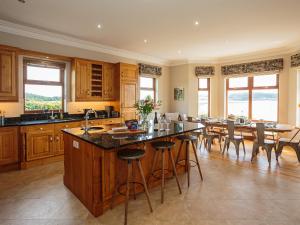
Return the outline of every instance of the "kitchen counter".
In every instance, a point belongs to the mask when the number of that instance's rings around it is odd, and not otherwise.
[[[18,119],[12,119],[6,120],[4,125],[0,125],[0,129],[1,127],[20,126],[26,126],[35,125],[54,124],[58,123],[75,122],[82,121],[86,120],[82,117],[69,117],[71,118],[58,119],[50,120],[52,119],[44,120],[35,120],[25,121],[21,121]],[[88,120],[96,120],[111,119],[115,119],[113,118],[91,118]]]
[[[107,150],[117,148],[124,147],[128,145],[136,144],[161,138],[165,138],[189,132],[203,128],[204,127],[201,123],[180,122],[172,121],[169,126],[170,130],[162,130],[155,132],[153,130],[153,126],[150,126],[147,132],[140,134],[130,134],[130,132],[127,134],[117,134],[112,135],[107,133],[113,127],[117,127],[122,125],[120,124],[113,125],[107,126],[100,126],[104,128],[104,129],[100,131],[92,131],[88,134],[84,134],[84,131],[80,128],[74,128],[61,130],[64,132],[72,135],[99,147]]]
[[[162,131],[154,132],[152,126],[145,134],[125,134],[114,135],[106,133],[114,126],[102,126],[104,129],[100,131],[93,131],[88,135],[84,135],[84,132],[79,128],[63,129],[64,147],[64,184],[85,206],[95,217],[99,216],[105,213],[106,210],[110,209],[113,193],[114,195],[116,185],[125,183],[127,175],[127,162],[118,158],[117,153],[120,148],[140,148],[145,150],[145,154],[141,161],[142,167],[145,177],[149,176],[152,167],[155,150],[151,144],[152,141],[161,140],[170,140],[176,143],[172,150],[173,157],[177,157],[179,151],[180,141],[175,138],[176,135],[192,132],[202,128],[202,124],[186,122],[171,122],[169,131]],[[165,173],[166,177],[173,176],[172,165],[168,154],[165,154]],[[160,179],[149,179],[147,188],[151,189],[160,185]],[[124,200],[124,196],[118,193],[114,198],[114,205],[121,204]],[[186,167],[178,165],[176,169],[178,174],[182,174],[186,172]],[[179,157],[180,160],[185,158],[187,149],[183,148]],[[139,193],[144,191],[140,185],[135,185],[135,192]],[[153,166],[155,171],[161,169],[161,163],[157,163]],[[133,168],[134,174],[138,174],[137,168],[134,162]],[[136,182],[142,182],[140,176],[136,176]]]

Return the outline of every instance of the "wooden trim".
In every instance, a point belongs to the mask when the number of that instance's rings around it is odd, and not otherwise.
[[[248,90],[249,95],[248,100],[248,118],[252,120],[252,108],[253,94],[253,90],[277,90],[278,94],[277,99],[277,122],[279,119],[279,74],[276,74],[276,86],[268,86],[254,87],[254,76],[249,76],[248,79],[248,85],[247,87],[233,88],[229,88],[229,78],[226,79],[226,118],[228,115],[228,91],[244,90]]]
[[[211,82],[210,78],[204,78],[198,77],[198,91],[208,91],[208,116],[210,116],[211,108],[210,110],[211,102],[210,95],[211,97],[210,88],[210,82]],[[200,79],[206,79],[207,81],[207,88],[200,88],[199,78]]]
[[[27,84],[38,85],[57,86],[61,86],[62,88],[62,104],[61,102],[62,108],[63,113],[65,108],[64,102],[65,104],[65,97],[64,93],[65,89],[64,81],[65,67],[64,63],[50,61],[46,61],[41,59],[34,59],[24,58],[23,61],[23,97],[24,101],[23,108],[25,114],[28,113],[41,113],[44,111],[42,110],[30,110],[30,111],[25,109],[25,85]],[[60,69],[60,81],[58,82],[48,81],[32,80],[28,80],[27,77],[27,65],[32,63],[36,64],[34,66],[38,65],[40,61],[41,65],[40,67],[44,67],[43,65],[47,66],[44,68],[56,68]],[[53,112],[58,112],[61,110],[53,110]]]
[[[140,90],[141,91],[143,90],[148,91],[153,91],[154,93],[154,102],[156,102],[156,78],[141,76],[140,75],[140,79],[141,77],[143,78],[147,78],[152,79],[153,85],[152,83],[153,87],[154,88],[150,88],[140,87]],[[140,83],[139,81],[139,87],[140,85]]]

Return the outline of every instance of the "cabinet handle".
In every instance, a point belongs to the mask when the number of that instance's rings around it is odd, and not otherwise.
[[[50,136],[50,142],[53,142],[53,138],[54,137]]]
[[[70,126],[66,125],[65,124],[65,128],[68,128]]]
[[[41,126],[40,128],[41,132],[43,129]]]
[[[56,141],[58,142],[60,138],[58,137],[60,136],[56,136]]]

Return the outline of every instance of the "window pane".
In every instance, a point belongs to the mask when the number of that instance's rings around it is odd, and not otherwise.
[[[48,109],[51,110],[58,110],[62,109],[62,86],[39,85],[31,85],[25,84],[25,111],[42,110]]]
[[[60,69],[54,68],[46,68],[31,66],[27,66],[27,78],[28,80],[32,80],[49,81],[60,82]]]
[[[207,82],[208,84],[207,78],[203,79],[204,78],[200,79],[199,80],[199,88],[204,88],[202,89],[207,88],[208,88]]]
[[[262,76],[254,76],[254,87],[273,86],[276,86],[277,84],[277,75],[264,75]]]
[[[252,118],[256,120],[260,120],[260,119],[264,120],[273,121],[277,121],[278,101],[278,91],[277,89],[273,89],[271,90],[253,90],[252,99]]]
[[[248,77],[239,77],[235,78],[229,78],[229,88],[247,87],[248,87]]]
[[[204,115],[205,116],[210,116],[208,115],[209,113],[209,98],[208,91],[198,91],[198,115],[200,116]]]
[[[243,116],[248,117],[248,113],[249,91],[247,90],[237,90],[233,91],[228,91],[228,115],[232,114],[238,116]]]
[[[154,98],[154,91],[150,90],[141,90],[140,93],[140,100],[144,100],[147,96],[150,96],[153,100]]]
[[[140,87],[143,88],[154,88],[153,85],[153,78],[141,77],[140,78]]]

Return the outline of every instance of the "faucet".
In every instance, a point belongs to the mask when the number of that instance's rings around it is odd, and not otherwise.
[[[84,129],[86,135],[88,131],[88,124],[89,114],[94,113],[96,118],[98,117],[97,112],[94,110],[91,109],[87,111],[84,118],[85,118],[85,128]]]

